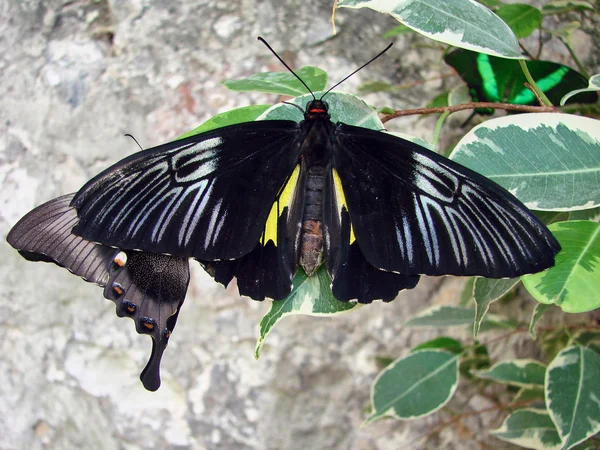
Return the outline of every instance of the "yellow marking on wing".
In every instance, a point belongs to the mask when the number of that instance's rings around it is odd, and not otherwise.
[[[335,168],[332,172],[333,175],[334,185],[336,197],[337,205],[339,209],[340,220],[341,222],[341,210],[344,206],[348,212],[349,210],[346,201],[345,195],[342,186],[341,180]],[[356,239],[353,229],[352,223],[350,223],[350,244],[352,244]]]
[[[300,167],[301,166],[297,165],[284,186],[279,195],[277,200],[273,204],[266,222],[262,241],[265,246],[269,240],[273,241],[274,245],[277,246],[277,229],[278,217],[282,214],[285,207],[291,207],[291,203],[296,187],[299,175]]]

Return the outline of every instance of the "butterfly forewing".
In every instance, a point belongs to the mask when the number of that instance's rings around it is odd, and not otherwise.
[[[336,139],[334,165],[341,179],[356,240],[367,261],[376,268],[406,274],[449,275],[477,275],[495,278],[510,277],[536,272],[551,266],[560,247],[546,227],[513,196],[495,183],[472,171],[420,146],[386,133],[340,124],[335,131]]]
[[[240,258],[252,251],[262,234],[273,203],[284,182],[296,165],[298,149],[294,147],[299,131],[298,123],[288,121],[266,121],[239,124],[187,138],[138,153],[114,165],[91,180],[77,194],[73,202],[80,220],[74,231],[85,239],[121,248],[142,250],[204,260],[223,260]]]

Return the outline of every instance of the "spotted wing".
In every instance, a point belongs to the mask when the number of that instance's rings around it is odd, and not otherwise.
[[[359,247],[367,262],[377,268],[404,274],[451,275],[477,275],[494,278],[512,277],[537,272],[552,266],[560,246],[548,229],[510,193],[495,183],[469,169],[415,144],[386,133],[339,124],[334,132],[335,138],[333,163],[343,187],[352,229]]]
[[[152,355],[141,375],[141,379],[146,389],[155,390],[160,386],[159,365],[169,337],[175,326],[177,317],[184,300],[189,280],[188,259],[134,251],[127,252],[91,242],[73,234],[72,229],[78,222],[76,211],[70,204],[75,194],[69,194],[50,201],[36,208],[21,219],[9,232],[7,241],[30,261],[52,262],[89,281],[104,287],[104,296],[116,303],[116,312],[119,317],[127,316],[134,319],[138,333],[149,334],[153,339]]]
[[[259,121],[230,126],[159,146],[133,155],[108,168],[90,181],[78,192],[73,202],[80,220],[73,231],[87,240],[126,249],[135,249],[211,261],[236,259],[251,252],[259,240],[277,194],[297,163],[299,148],[296,142],[301,130],[296,122],[288,121]]]

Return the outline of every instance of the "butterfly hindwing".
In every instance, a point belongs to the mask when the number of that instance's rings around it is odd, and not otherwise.
[[[148,390],[156,390],[160,384],[159,368],[160,360],[168,341],[168,337],[173,330],[181,306],[184,300],[189,280],[188,259],[136,251],[127,252],[104,245],[88,241],[74,234],[71,229],[78,223],[76,211],[70,204],[75,194],[69,194],[52,200],[34,209],[20,220],[9,233],[7,241],[27,259],[33,261],[52,262],[89,281],[104,287],[104,296],[116,303],[116,312],[119,317],[127,316],[135,319],[137,333],[150,334],[153,339],[152,355],[140,377]]]
[[[388,301],[393,300],[401,290],[414,288],[419,280],[419,275],[407,275],[381,270],[368,263],[360,249],[351,223],[345,196],[341,181],[336,170],[329,167],[326,175],[324,193],[324,237],[327,269],[332,279],[332,292],[335,298],[341,301],[347,301],[355,299],[361,303],[369,303],[377,299]]]
[[[297,123],[290,121],[260,121],[234,125],[176,141],[137,153],[108,168],[90,181],[78,192],[73,202],[80,220],[74,231],[85,239],[124,249],[135,249],[184,257],[195,257],[201,260],[221,260],[236,259],[251,252],[259,239],[276,195],[296,164],[298,150],[294,145],[300,131]]]
[[[251,252],[236,260],[224,261],[199,261],[205,269],[217,282],[227,286],[235,275],[239,292],[256,300],[263,300],[267,298],[278,300],[287,297],[291,291],[293,278],[297,270],[299,254],[300,229],[303,211],[306,174],[303,165],[298,164],[281,188],[276,199],[272,205],[259,240]]]
[[[411,275],[476,275],[494,278],[513,277],[542,270],[553,265],[554,256],[561,247],[546,227],[513,196],[497,184],[458,164],[420,146],[386,133],[340,124],[335,129],[336,139],[333,162],[343,185],[352,226],[358,244],[367,261],[376,268]]]
[[[189,264],[187,258],[183,258],[137,251],[125,251],[117,249],[108,262],[109,280],[104,289],[104,296],[116,304],[116,312],[119,317],[129,317],[133,319],[138,333],[150,335],[153,339],[152,354],[140,377],[147,390],[156,391],[160,385],[160,361],[176,322],[179,312],[184,301],[189,281]]]
[[[71,230],[78,220],[75,209],[69,206],[74,194],[68,194],[44,203],[28,213],[12,228],[7,237],[8,243],[19,251],[27,260],[34,261],[52,262],[91,282],[104,286],[108,281],[109,276],[106,266],[106,261],[113,253],[114,249],[87,241],[73,234]]]

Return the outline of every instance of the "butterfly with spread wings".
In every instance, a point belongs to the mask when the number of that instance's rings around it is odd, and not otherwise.
[[[104,296],[117,303],[117,315],[134,317],[137,331],[153,336],[153,353],[141,377],[146,389],[155,390],[160,386],[159,363],[183,302],[189,279],[188,258],[196,259],[215,280],[226,286],[235,276],[240,294],[259,300],[287,298],[292,289],[292,280],[300,266],[310,277],[323,263],[332,279],[331,290],[337,300],[367,303],[377,299],[392,301],[401,290],[415,287],[421,275],[475,275],[494,278],[512,277],[537,272],[552,266],[560,246],[546,227],[511,194],[492,181],[415,143],[382,132],[331,121],[324,97],[308,102],[303,121],[271,120],[242,123],[210,131],[136,153],[101,172],[76,192],[41,205],[21,219],[8,234],[8,242],[28,260],[53,262],[104,288]]]

